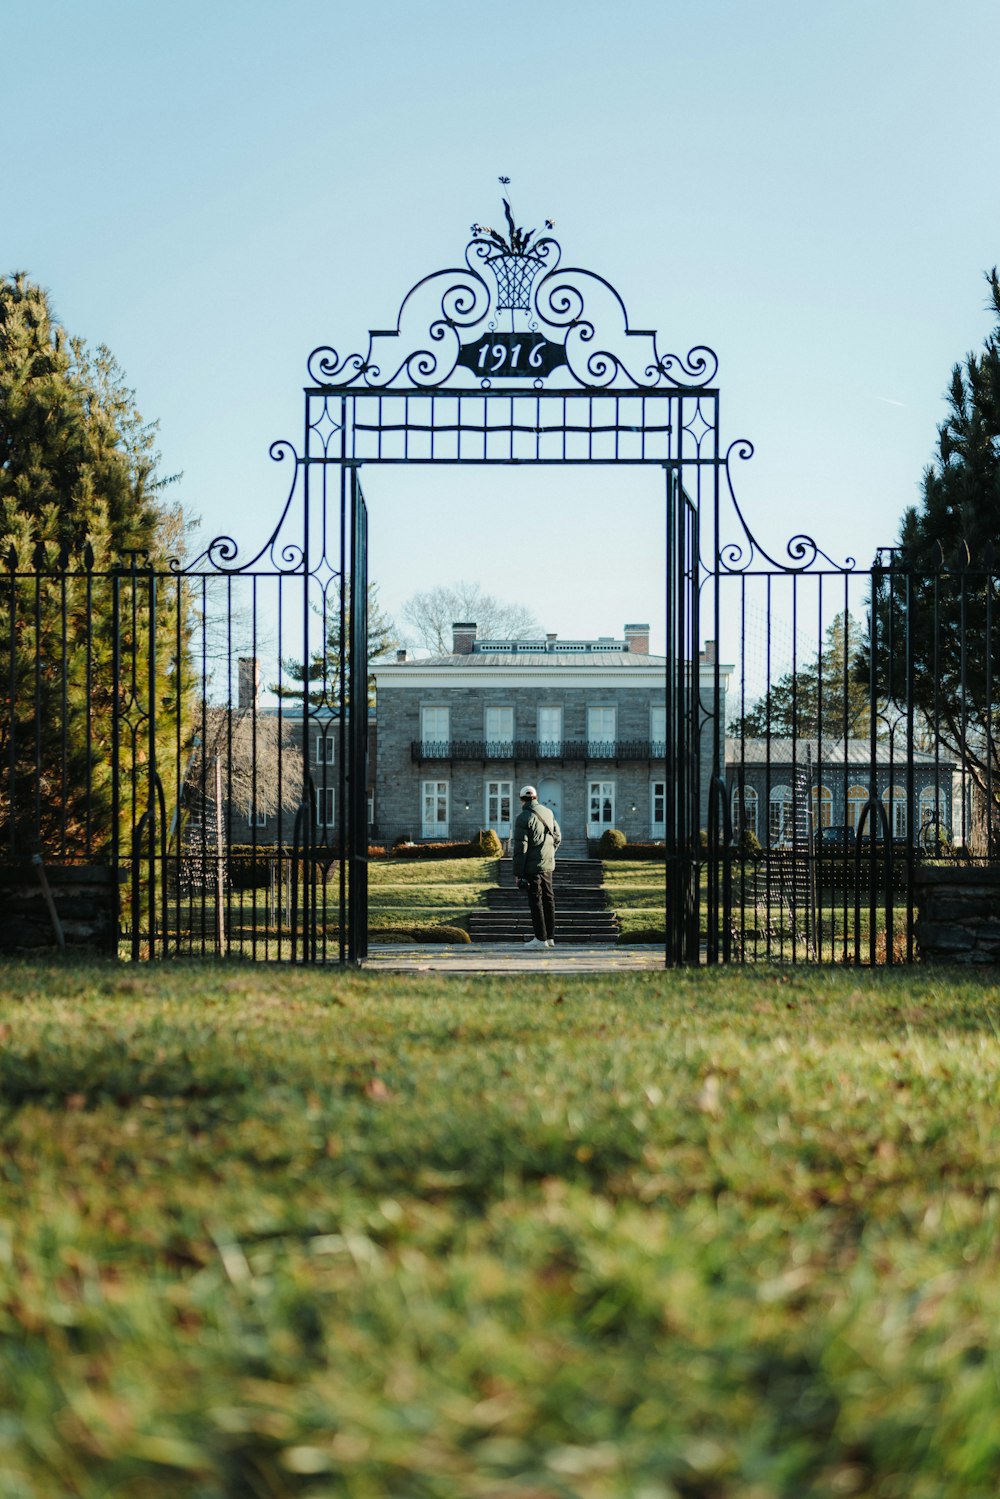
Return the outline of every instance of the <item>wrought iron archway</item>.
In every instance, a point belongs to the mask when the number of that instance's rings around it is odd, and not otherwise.
[[[826,868],[809,823],[832,740],[842,740],[845,799],[851,736],[845,688],[824,718],[823,688],[807,734],[794,708],[797,620],[813,609],[819,640],[831,606],[868,608],[871,674],[864,728],[870,747],[852,857],[854,911],[830,917],[827,955],[874,961],[879,932],[893,961],[893,900],[912,918],[916,827],[924,793],[915,776],[912,612],[902,558],[879,559],[873,570],[836,562],[807,535],[793,537],[781,558],[762,545],[744,518],[733,483],[734,464],[752,456],[749,442],[721,440],[716,356],[702,345],[683,355],[661,351],[656,332],[632,327],[623,300],[607,279],[564,261],[556,238],[519,229],[505,201],[506,233],[475,225],[462,263],[426,276],[406,294],[393,329],[373,332],[364,355],[320,346],[309,356],[301,442],[275,442],[271,456],[291,469],[288,493],[270,535],[252,555],[226,534],[185,564],[134,554],[116,563],[49,557],[40,543],[32,558],[7,557],[11,718],[7,752],[10,807],[32,786],[23,825],[9,817],[9,853],[33,839],[63,859],[107,858],[128,882],[122,929],[132,955],[236,949],[254,957],[361,962],[367,945],[369,707],[367,657],[368,547],[362,469],[387,465],[594,465],[657,467],[664,475],[665,632],[665,962],[825,955],[815,884]],[[793,677],[790,747],[778,744],[767,716],[760,775],[748,755],[746,643],[758,595],[766,634],[765,702],[770,715],[774,600],[782,589],[790,601]],[[698,658],[703,639],[720,642],[724,615],[737,625],[741,749],[727,768],[724,684],[731,670],[715,649],[707,692]],[[67,743],[73,673],[86,685],[84,822],[67,818]],[[38,645],[20,687],[15,620],[26,618],[38,641],[52,603],[51,673]],[[876,823],[887,847],[890,819],[909,828],[904,894],[894,898],[895,860],[877,857]],[[778,833],[748,874],[748,808],[761,800]],[[92,710],[96,641],[109,631],[113,674],[105,717]],[[62,743],[45,750],[38,725],[50,700],[62,715]],[[261,707],[259,662],[267,640],[275,704]],[[103,758],[112,766],[110,796],[98,817],[97,770]],[[42,783],[62,787],[62,816],[46,819]],[[35,728],[18,725],[17,693],[33,697]],[[788,796],[772,800],[779,765],[788,761]],[[83,621],[83,649],[71,650],[69,616]],[[236,900],[241,882],[258,891],[267,898]],[[789,911],[789,930],[775,928],[774,909]],[[796,858],[808,827],[809,861]]]

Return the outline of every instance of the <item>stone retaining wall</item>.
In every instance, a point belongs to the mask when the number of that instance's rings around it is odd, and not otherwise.
[[[114,954],[117,935],[116,903],[118,898],[117,873],[107,866],[47,865],[45,872],[68,949],[81,949]],[[36,866],[29,860],[0,864],[0,953],[8,954],[58,948],[58,940]]]
[[[1000,868],[961,866],[926,866],[918,868],[915,877],[915,899],[919,910],[914,932],[922,961],[979,964],[1000,963]]]

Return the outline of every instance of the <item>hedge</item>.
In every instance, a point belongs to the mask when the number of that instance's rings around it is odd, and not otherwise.
[[[666,856],[666,848],[664,844],[651,842],[630,842],[623,847],[607,853],[601,852],[600,857],[606,861],[617,860],[645,860],[665,862]]]
[[[393,847],[389,855],[393,858],[426,859],[479,858],[483,857],[479,848],[467,842],[454,841],[407,844],[401,844]]]

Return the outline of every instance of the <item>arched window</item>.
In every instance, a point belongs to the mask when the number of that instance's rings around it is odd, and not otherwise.
[[[905,838],[907,834],[907,809],[905,788],[894,784],[883,792],[882,800],[884,804],[889,826],[889,835],[893,838]]]
[[[816,831],[822,828],[829,827],[832,822],[832,791],[827,787],[821,785],[812,789],[812,799],[813,824]]]
[[[785,783],[771,787],[769,798],[769,843],[771,847],[785,846],[791,843],[793,831],[793,805],[792,788]]]
[[[848,787],[846,802],[846,825],[857,832],[859,828],[862,812],[869,799],[868,789],[860,784],[855,784]],[[866,823],[866,834],[872,831]]]
[[[734,837],[738,837],[745,830],[759,837],[758,826],[758,793],[755,787],[746,785],[741,789],[737,783],[732,790],[732,816]]]

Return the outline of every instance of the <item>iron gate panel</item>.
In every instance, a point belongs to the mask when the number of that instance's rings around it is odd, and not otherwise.
[[[778,960],[890,961],[913,956],[914,875],[920,860],[959,849],[972,859],[996,855],[993,618],[997,568],[882,553],[870,569],[835,560],[808,536],[794,536],[780,556],[763,548],[740,509],[732,476],[751,445],[720,442],[717,360],[708,348],[663,355],[655,333],[632,329],[619,294],[600,276],[562,263],[558,242],[514,229],[509,238],[476,229],[462,265],[424,278],[405,298],[394,330],[372,333],[365,355],[319,348],[310,355],[301,450],[279,441],[271,456],[291,472],[286,500],[264,545],[247,555],[232,536],[218,536],[195,559],[67,557],[38,545],[30,559],[8,550],[4,587],[9,616],[0,665],[7,682],[0,831],[5,856],[40,851],[47,860],[109,862],[123,877],[119,937],[132,958],[183,952],[239,952],[255,958],[358,963],[366,957],[369,763],[367,514],[359,476],[363,464],[653,464],[664,470],[666,783],[664,926],[666,963]]]

